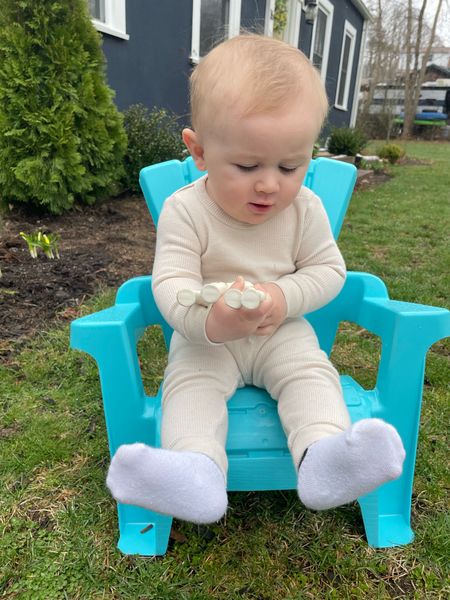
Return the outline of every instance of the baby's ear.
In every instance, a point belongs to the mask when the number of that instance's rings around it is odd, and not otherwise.
[[[204,149],[199,139],[198,134],[191,129],[185,128],[182,132],[182,138],[190,153],[195,163],[197,168],[202,171],[207,170],[204,158]]]

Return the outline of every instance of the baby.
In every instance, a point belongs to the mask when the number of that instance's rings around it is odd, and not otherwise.
[[[163,389],[162,448],[153,448],[140,443],[121,446],[113,457],[106,484],[119,502],[133,504],[195,523],[208,523],[221,519],[227,510],[227,458],[225,447],[227,432],[227,401],[238,387],[250,384],[266,389],[278,404],[278,410],[298,476],[298,495],[305,506],[320,511],[347,503],[400,476],[405,455],[401,439],[394,428],[380,419],[364,419],[351,426],[338,374],[319,345],[314,331],[303,316],[324,306],[338,294],[344,283],[346,270],[320,199],[302,184],[329,105],[319,74],[301,52],[283,42],[255,35],[243,35],[224,42],[211,51],[194,70],[191,79],[192,127],[181,134],[198,168],[208,174],[174,193],[165,203],[159,221],[153,276],[153,292],[160,311],[174,330]],[[259,308],[230,307],[222,296],[213,304],[177,301],[181,290],[193,290],[197,295],[205,285],[214,282],[233,282],[231,289],[243,291],[247,281],[263,293]]]

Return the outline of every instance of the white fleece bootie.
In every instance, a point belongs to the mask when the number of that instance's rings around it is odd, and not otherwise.
[[[316,442],[309,447],[300,466],[298,476],[298,495],[305,506],[315,510],[324,510],[346,504],[371,491],[386,482],[400,477],[405,456],[405,451],[400,437],[395,428],[380,419],[372,418],[359,421],[342,433],[324,438]]]
[[[151,447],[141,443],[120,446],[111,461],[106,482],[114,498],[120,502],[139,506],[180,519],[196,523],[210,523],[220,520],[225,514],[227,507],[226,483],[222,472],[212,459],[201,453],[189,452],[181,452]]]

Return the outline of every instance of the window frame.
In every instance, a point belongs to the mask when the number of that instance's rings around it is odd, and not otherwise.
[[[202,58],[200,55],[200,32],[201,10],[201,4],[202,0],[193,0],[192,9],[192,26],[191,49],[190,60],[192,64],[198,64]],[[229,9],[228,38],[229,39],[240,34],[241,4],[242,0],[229,0],[230,4]]]
[[[101,21],[93,17],[91,19],[94,26],[97,30],[103,33],[129,41],[130,37],[126,31],[126,0],[105,0],[105,20]]]
[[[334,5],[328,0],[318,0],[318,9],[325,13],[327,19],[326,23],[324,45],[324,50],[320,72],[321,78],[324,84],[326,82],[326,78],[328,66],[329,52],[330,48],[332,31],[334,12]],[[316,41],[317,25],[318,20],[316,16],[313,27],[311,39],[310,54],[309,58],[313,62],[315,39]]]
[[[342,41],[341,54],[338,75],[335,102],[334,107],[340,110],[348,111],[348,102],[350,93],[351,77],[353,69],[356,44],[357,34],[357,30],[349,21],[345,20]],[[344,56],[346,37],[350,37],[350,45],[346,77],[343,99],[343,103],[339,105],[339,92],[341,83],[343,62]]]

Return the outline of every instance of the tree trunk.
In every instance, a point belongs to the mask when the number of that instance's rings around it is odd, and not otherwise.
[[[428,60],[435,37],[438,20],[443,0],[439,0],[434,16],[430,36],[426,50],[422,58],[420,69],[418,65],[423,26],[423,21],[427,0],[424,0],[419,14],[418,29],[418,34],[415,46],[415,52],[414,71],[406,74],[408,81],[408,91],[405,83],[405,107],[403,131],[402,137],[406,139],[411,137],[414,124],[414,120],[420,97],[421,89],[425,76],[426,68]],[[408,0],[408,23],[409,21],[409,12],[412,0]],[[411,28],[408,33],[411,35]]]
[[[412,131],[414,116],[411,112],[411,89],[412,85],[411,78],[411,48],[412,26],[413,11],[412,10],[412,0],[408,0],[406,33],[406,62],[405,69],[404,92],[404,117],[402,137],[406,138],[410,137]]]

